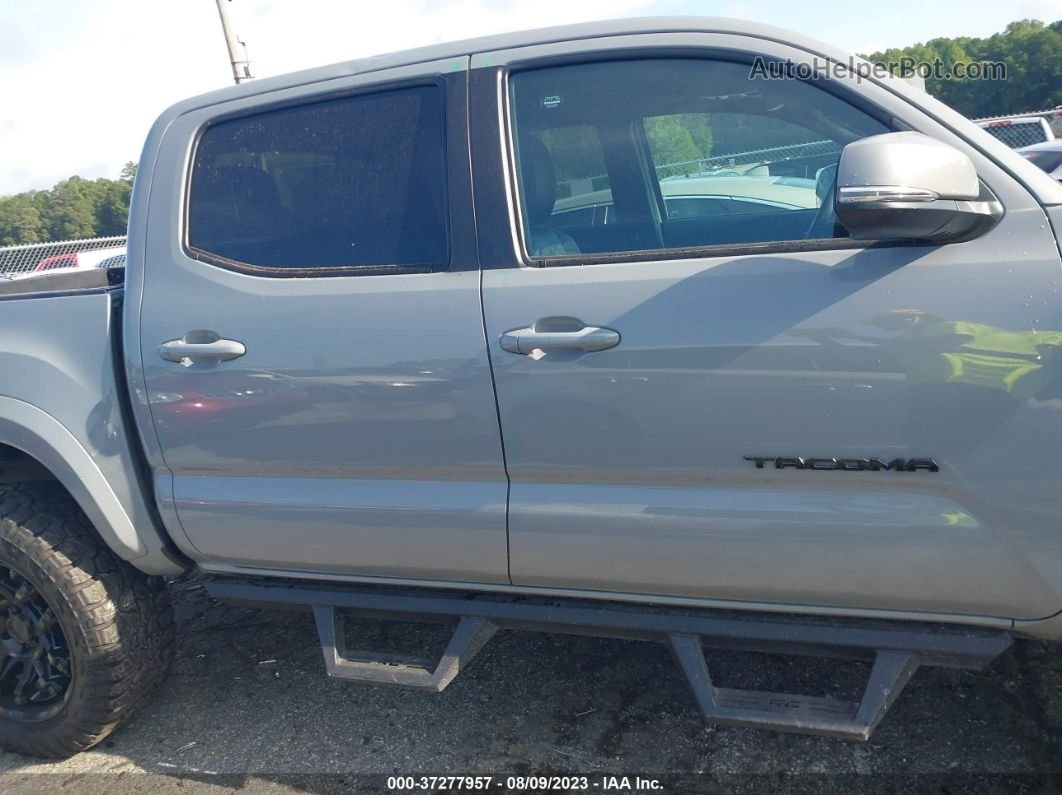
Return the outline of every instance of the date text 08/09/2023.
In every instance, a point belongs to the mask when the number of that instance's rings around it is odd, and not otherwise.
[[[636,776],[536,776],[532,775],[514,776],[392,776],[387,778],[387,790],[392,791],[478,791],[533,792],[553,791],[566,792],[584,790],[588,791],[635,792],[663,791],[663,784],[656,778]]]

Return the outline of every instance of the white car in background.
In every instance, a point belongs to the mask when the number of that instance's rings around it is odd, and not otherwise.
[[[818,205],[814,179],[725,171],[712,174],[668,177],[661,179],[659,184],[669,219],[675,220],[723,216],[776,209],[815,209]],[[559,228],[580,224],[596,226],[613,222],[611,189],[604,189],[557,200],[548,226]]]
[[[1062,140],[1057,139],[1021,148],[1016,151],[1058,181],[1062,182]]]
[[[114,245],[103,248],[95,248],[81,252],[66,252],[43,258],[28,271],[15,270],[0,274],[0,281],[16,281],[22,279],[29,279],[53,273],[68,273],[72,271],[90,271],[125,266],[125,245]]]
[[[0,273],[0,280],[7,282],[35,278],[52,273],[125,267],[126,246],[109,246],[105,248],[76,252],[66,252],[45,257],[29,270],[16,270]]]
[[[978,121],[978,125],[1008,146],[1014,149],[1056,139],[1050,124],[1042,116],[1023,116],[1002,119]]]
[[[1049,124],[1053,132],[1056,137],[1062,137],[1062,105],[1060,105],[1055,107],[1051,114]]]
[[[126,250],[125,246],[118,246],[77,252],[68,252],[44,258],[33,269],[31,273],[38,273],[48,271],[74,269],[93,269],[118,256],[124,257]]]

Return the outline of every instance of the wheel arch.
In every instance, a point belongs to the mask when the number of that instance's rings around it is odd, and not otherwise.
[[[177,574],[185,568],[168,554],[166,543],[154,527],[138,529],[126,508],[91,455],[65,426],[44,411],[28,403],[9,397],[0,397],[0,450],[5,452],[6,463],[17,462],[17,466],[4,468],[8,472],[15,471],[16,477],[7,477],[6,481],[26,479],[54,479],[66,490],[86,515],[102,541],[116,555],[149,574]],[[17,477],[19,471],[28,477]]]

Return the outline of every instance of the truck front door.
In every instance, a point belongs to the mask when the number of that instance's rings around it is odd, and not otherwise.
[[[1062,515],[1062,494],[1043,485],[1061,441],[1059,254],[1042,209],[1025,189],[975,148],[884,88],[850,78],[756,77],[756,61],[813,65],[812,56],[781,44],[722,34],[663,34],[594,39],[578,59],[558,45],[491,53],[473,58],[473,137],[485,315],[511,485],[508,519],[513,584],[747,603],[1036,617],[1062,608],[1052,582],[1062,551],[1056,531]],[[842,147],[900,126],[938,137],[968,153],[1007,213],[996,227],[972,242],[940,246],[849,240],[832,213],[833,177]],[[512,174],[510,189],[487,190],[496,173]]]

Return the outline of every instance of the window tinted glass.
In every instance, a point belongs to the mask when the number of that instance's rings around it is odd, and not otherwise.
[[[191,180],[188,238],[191,248],[239,263],[278,268],[317,268],[347,266],[439,266],[448,260],[443,108],[437,87],[418,87],[305,105],[222,122],[206,129],[197,147]]]
[[[582,64],[518,73],[510,81],[519,193],[526,248],[532,258],[840,237],[847,235],[834,218],[829,198],[841,149],[852,140],[890,131],[885,124],[808,81],[751,79],[749,65],[722,61],[671,59]]]

